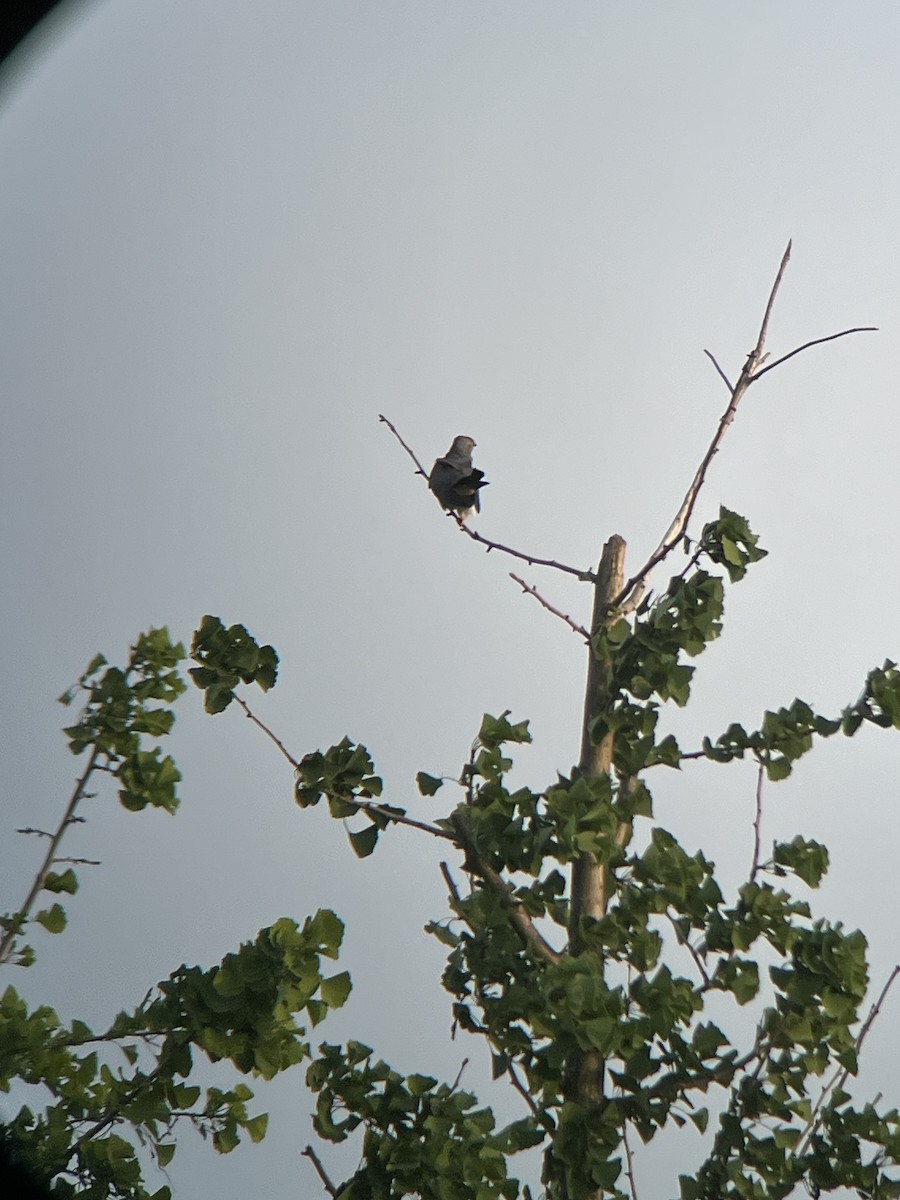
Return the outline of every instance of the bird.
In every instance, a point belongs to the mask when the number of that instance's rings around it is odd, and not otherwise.
[[[455,437],[447,454],[436,459],[429,476],[428,485],[443,508],[456,514],[463,522],[473,511],[480,512],[479,490],[489,483],[484,478],[484,472],[472,466],[472,450],[476,444],[471,437],[460,435]]]

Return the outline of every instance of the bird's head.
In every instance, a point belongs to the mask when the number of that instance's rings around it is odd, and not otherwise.
[[[470,436],[460,435],[455,437],[447,456],[464,457],[471,456],[472,451],[476,444]]]

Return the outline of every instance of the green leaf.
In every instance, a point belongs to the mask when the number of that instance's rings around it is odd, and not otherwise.
[[[765,770],[767,778],[773,782],[781,781],[789,777],[792,771],[791,761],[785,757],[777,757],[765,760]]]
[[[359,858],[365,858],[372,854],[378,839],[379,831],[376,825],[373,824],[358,832],[348,831],[348,837],[354,851]]]
[[[709,1119],[709,1111],[705,1108],[701,1108],[690,1113],[690,1119],[701,1134],[705,1132],[707,1128]]]
[[[59,873],[48,871],[44,879],[43,888],[52,893],[64,893],[75,894],[78,889],[78,883],[76,875],[72,868],[68,868],[65,872]]]
[[[174,1156],[177,1146],[174,1142],[172,1143],[156,1143],[156,1154],[158,1163],[161,1168],[167,1167],[171,1162]]]
[[[829,857],[827,847],[813,840],[808,840],[798,835],[789,843],[777,843],[774,849],[774,862],[791,870],[810,887],[814,888],[818,887],[829,866]]]
[[[336,958],[343,939],[344,925],[340,918],[332,911],[328,909],[320,909],[314,916],[307,918],[303,932],[306,938],[316,945],[326,957]]]
[[[56,903],[49,909],[42,910],[35,915],[35,920],[51,933],[56,934],[60,933],[66,928],[66,916],[65,911],[60,904]]]
[[[258,1143],[262,1141],[266,1135],[268,1122],[268,1114],[262,1113],[243,1122],[242,1125],[248,1134],[253,1143]]]
[[[345,971],[326,979],[322,980],[319,989],[322,1000],[331,1008],[341,1007],[349,996],[352,987],[351,978],[349,972]]]
[[[426,796],[433,796],[443,784],[443,780],[432,776],[424,772],[418,772],[416,776],[416,781],[418,789],[421,795]]]

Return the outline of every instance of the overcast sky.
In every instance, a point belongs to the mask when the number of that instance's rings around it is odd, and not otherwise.
[[[297,756],[349,736],[369,745],[392,802],[428,818],[441,807],[415,795],[414,772],[457,773],[485,711],[530,718],[536,744],[520,754],[517,778],[540,789],[577,759],[585,652],[575,636],[509,581],[510,560],[482,552],[447,521],[376,414],[388,415],[427,463],[465,432],[488,479],[480,530],[532,553],[590,567],[610,533],[624,535],[635,568],[667,527],[728,398],[703,349],[735,375],[749,350],[787,237],[795,248],[769,335],[772,354],[853,325],[881,328],[806,352],[753,387],[710,474],[695,529],[725,504],[748,516],[770,554],[729,597],[725,637],[700,660],[694,708],[670,720],[686,746],[800,696],[830,714],[856,699],[868,669],[899,653],[898,440],[900,9],[893,0],[851,4],[496,0],[488,4],[103,0],[72,6],[0,74],[2,457],[0,909],[18,906],[41,849],[14,829],[57,822],[75,774],[54,700],[98,650],[120,662],[138,631],[163,623],[185,641],[206,611],[245,625],[282,656],[278,688],[250,700]],[[322,1036],[365,1040],[400,1070],[430,1072],[481,1087],[487,1073],[482,1045],[448,1041],[449,1003],[438,983],[443,954],[421,927],[446,911],[436,846],[396,829],[360,864],[325,813],[294,808],[289,768],[236,710],[209,719],[187,694],[170,748],[184,773],[180,814],[127,814],[102,796],[66,849],[104,862],[84,872],[65,936],[39,939],[39,966],[11,980],[35,998],[100,1025],[183,962],[210,965],[275,918],[333,907],[349,923],[344,957],[356,990]],[[766,796],[765,841],[801,832],[830,846],[834,866],[817,908],[867,932],[878,987],[897,958],[896,850],[900,737],[867,729],[852,741],[830,741]],[[168,1174],[177,1199],[319,1196],[319,1184],[300,1151],[310,1136],[303,1067],[257,1096],[272,1113],[270,1138],[222,1159],[188,1132]],[[747,763],[729,770],[708,765],[654,779],[658,821],[717,861],[730,885],[746,876],[752,849],[754,770]],[[676,1194],[675,1173],[700,1161],[701,1139],[686,1132],[635,1160],[642,1200]],[[898,1103],[900,994],[874,1029],[863,1060],[866,1088]],[[585,586],[536,569],[525,573],[561,609],[587,621],[591,598]],[[322,1152],[338,1179],[348,1157]]]

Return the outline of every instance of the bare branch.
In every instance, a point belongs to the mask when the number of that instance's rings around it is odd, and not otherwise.
[[[758,370],[754,376],[754,382],[773,369],[797,355],[806,349],[838,339],[842,337],[861,332],[877,332],[879,327],[855,327],[807,342]]]
[[[42,837],[50,838],[54,837],[53,833],[45,830],[31,827],[16,828],[17,833],[25,835],[34,835]]]
[[[748,364],[752,359],[751,373],[759,361],[763,351],[768,330],[768,326],[774,303],[790,258],[792,247],[792,240],[789,240],[779,266],[777,274],[771,290],[755,347],[748,359]]]
[[[694,946],[690,942],[689,938],[685,936],[670,913],[667,910],[665,914],[673,927],[677,942],[688,950],[702,979],[704,987],[709,987],[711,984],[711,980],[704,963]]]
[[[456,1077],[451,1087],[451,1092],[455,1092],[460,1083],[465,1070],[469,1064],[469,1060],[467,1057],[463,1059]]]
[[[336,1197],[338,1193],[336,1188],[332,1183],[314,1149],[310,1144],[300,1154],[310,1159],[325,1189],[331,1197]]]
[[[713,354],[708,350],[704,349],[703,353],[709,358],[717,372],[724,382],[730,393],[733,391],[733,386]]]
[[[506,545],[487,538],[467,526],[462,519],[454,514],[450,514],[461,530],[474,541],[485,546],[487,552],[494,550],[507,554],[527,563],[531,566],[545,566],[574,576],[583,581],[592,581],[596,578],[591,571],[571,566],[552,559],[541,558],[515,549]]]
[[[513,1085],[522,1097],[534,1115],[538,1115],[540,1110],[538,1106],[529,1092],[522,1082],[516,1071],[512,1061],[508,1059],[506,1067],[506,1071]]]
[[[735,417],[738,405],[749,387],[769,371],[807,348],[857,332],[870,331],[875,327],[859,327],[808,342],[766,366],[762,365],[766,358],[765,344],[773,308],[791,253],[790,240],[780,262],[776,277],[770,292],[756,342],[733,386],[710,351],[705,351],[719,374],[729,387],[730,400],[720,419],[715,433],[676,514],[660,543],[639,571],[628,580],[616,600],[616,604],[624,614],[633,611],[643,595],[650,572],[675,548],[686,530],[711,463]]]
[[[762,812],[762,795],[764,776],[764,765],[760,762],[758,768],[758,772],[755,801],[754,840],[753,856],[750,877],[750,883],[754,882],[759,871],[760,865],[761,828]]]
[[[635,1180],[632,1154],[627,1134],[628,1123],[624,1122],[622,1126],[622,1138],[626,1159],[626,1172],[629,1182],[629,1187],[632,1200],[638,1200]]]
[[[440,869],[452,901],[457,906],[461,904],[461,897],[457,886],[451,875],[448,865],[445,861],[441,861],[439,865]]]
[[[380,413],[377,419],[381,422],[386,424],[417,467],[416,473],[421,475],[427,480],[429,475],[425,470],[415,454],[402,437],[392,422]]]
[[[586,641],[590,641],[590,636],[587,631],[569,616],[549,603],[533,586],[528,584],[516,574],[510,572],[510,578],[520,585],[524,592],[534,597],[544,608],[564,621],[573,631],[581,636]]]
[[[272,741],[295,770],[299,768],[299,761],[294,758],[274,732],[257,717],[242,698],[235,695],[234,700],[244,712],[247,717]]]

